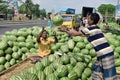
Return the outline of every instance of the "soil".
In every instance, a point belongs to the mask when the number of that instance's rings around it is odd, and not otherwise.
[[[35,65],[33,64],[32,64],[30,59],[28,58],[23,61],[15,65],[4,71],[0,73],[0,80],[9,80],[9,78],[13,75],[15,75],[26,69],[30,68],[31,67]]]

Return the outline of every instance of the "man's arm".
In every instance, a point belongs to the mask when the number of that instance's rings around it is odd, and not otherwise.
[[[73,29],[71,29],[68,31],[65,32],[73,36],[83,36],[82,32],[81,31],[77,31]]]
[[[77,31],[73,29],[68,29],[70,30],[66,29],[68,28],[62,27],[58,29],[60,30],[59,31],[65,32],[69,34],[69,35],[76,36],[84,36],[81,31]]]

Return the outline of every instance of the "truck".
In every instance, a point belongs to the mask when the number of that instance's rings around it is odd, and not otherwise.
[[[95,11],[97,10],[93,7],[89,7],[83,6],[82,9],[82,17],[87,17],[89,14],[97,12]]]
[[[100,15],[100,19],[99,23],[103,21],[103,17],[101,13],[97,11],[94,7],[90,7],[84,6],[82,8],[82,19],[87,17],[89,14],[94,13],[98,13],[99,17]]]
[[[66,28],[76,28],[80,27],[80,20],[75,14],[75,9],[69,8],[60,8],[59,10],[59,14],[62,16],[63,20],[63,24],[61,24],[68,27]]]

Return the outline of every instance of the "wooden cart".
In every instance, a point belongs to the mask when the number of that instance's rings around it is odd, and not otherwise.
[[[0,73],[0,80],[7,80],[13,75],[15,75],[21,72],[22,71],[34,66],[33,60],[37,57],[38,58],[40,58],[40,60],[43,59],[38,56],[33,56],[35,57],[27,58],[24,60],[18,63],[7,69]]]

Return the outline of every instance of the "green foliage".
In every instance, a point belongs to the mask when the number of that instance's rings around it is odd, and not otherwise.
[[[21,13],[25,13],[29,15],[32,15],[32,6],[34,5],[32,1],[30,0],[26,0],[25,3],[24,3],[21,5],[19,10]]]
[[[41,14],[43,16],[46,17],[46,13],[45,9],[40,9],[42,10],[39,9],[40,5],[38,4],[32,4],[34,3],[30,0],[26,0],[25,3],[22,4],[19,8],[19,13],[30,15],[33,15],[35,17],[40,17]]]
[[[7,6],[3,4],[1,5],[0,6],[0,13],[6,13],[7,11]]]
[[[115,12],[115,6],[111,4],[102,4],[98,7],[98,11],[103,15],[105,15],[108,11],[108,16],[110,16],[114,14],[113,12]]]

